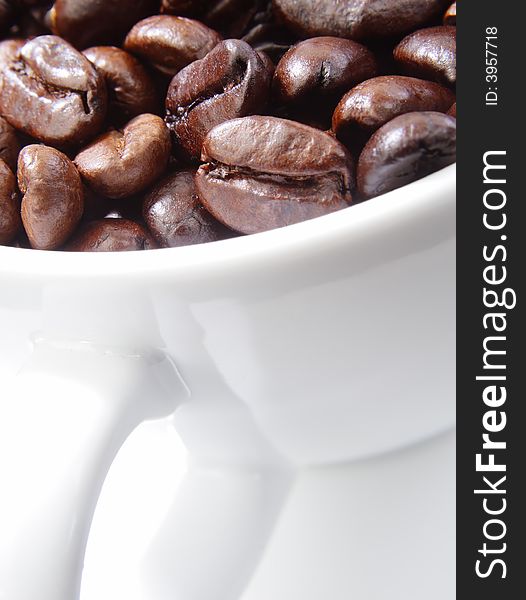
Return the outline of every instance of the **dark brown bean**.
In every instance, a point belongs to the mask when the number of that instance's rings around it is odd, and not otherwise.
[[[248,44],[239,40],[227,40],[220,43],[203,59],[192,63],[177,74],[173,79],[169,89],[166,101],[166,123],[174,135],[174,140],[186,157],[199,159],[203,140],[212,127],[233,118],[250,115],[262,111],[268,102],[270,87],[270,72],[259,56]]]
[[[108,218],[86,224],[73,239],[66,246],[65,250],[75,252],[106,252],[129,251],[152,249],[157,247],[154,240],[142,225],[130,220],[119,218]]]
[[[373,78],[358,85],[347,93],[341,100],[333,114],[332,127],[338,138],[345,142],[352,142],[354,138],[365,141],[377,129],[395,117],[408,112],[427,111],[446,112],[455,100],[454,94],[447,88],[437,83],[409,77],[392,75]]]
[[[206,0],[162,0],[161,5],[161,12],[173,15],[190,17],[197,16],[199,10],[203,8]]]
[[[83,210],[83,195],[80,177],[73,163],[64,154],[53,148],[41,145],[29,145],[21,150],[18,161],[18,185],[23,195],[22,204],[22,221],[32,247],[39,249],[49,250],[58,248],[71,236],[81,218]]]
[[[14,6],[12,0],[0,0],[0,34],[7,30],[12,23],[15,15],[15,11]]]
[[[78,154],[75,159],[75,163],[85,181],[98,193],[108,198],[123,198],[141,192],[155,181],[165,170],[171,150],[170,135],[162,119],[156,115],[144,114],[133,119],[120,131],[116,130],[110,131],[100,136]]]
[[[456,118],[456,101],[450,108],[447,113],[447,114]]]
[[[443,21],[444,25],[456,25],[456,2],[453,2],[452,4],[445,13]]]
[[[106,114],[107,102],[106,87],[102,76],[86,58],[65,41],[55,36],[41,36],[24,44],[3,65],[0,89],[0,113],[16,128],[32,137],[52,145],[62,146],[79,144],[100,132]]]
[[[108,115],[111,122],[120,125],[143,113],[157,113],[160,107],[153,80],[144,67],[136,58],[124,50],[111,46],[98,46],[87,49],[83,53],[104,76],[108,90],[109,100]]]
[[[15,130],[4,118],[0,116],[0,159],[4,160],[12,171],[16,171],[18,155],[20,148],[20,144]]]
[[[438,26],[419,30],[405,37],[394,50],[394,58],[408,74],[454,86],[456,82],[456,26]]]
[[[305,37],[310,37],[327,35],[359,40],[370,38],[390,37],[406,33],[425,24],[443,12],[449,0],[354,0],[340,1],[314,0],[274,0],[274,6],[278,15],[292,30]]]
[[[225,122],[211,130],[204,140],[202,158],[207,164],[201,166],[196,175],[196,185],[203,204],[216,218],[234,230],[244,233],[253,233],[287,225],[326,214],[346,207],[351,201],[351,189],[354,183],[352,159],[344,147],[330,135],[302,124],[273,117],[251,116]]]
[[[162,73],[173,75],[192,62],[202,58],[221,41],[220,34],[198,21],[181,17],[165,15],[160,15],[145,19],[137,23],[130,31],[125,39],[124,46],[126,50],[143,58]]]
[[[138,20],[142,19],[155,12],[158,8],[158,0],[56,0],[51,10],[50,15],[51,26],[54,33],[62,37],[78,48],[82,49],[89,46],[119,44],[128,31]]]
[[[267,8],[270,0],[162,0],[162,12],[169,14],[199,19],[199,20],[230,38],[240,38],[250,28],[254,21],[262,20],[262,14]]]
[[[333,107],[344,92],[358,83],[374,76],[377,70],[376,61],[373,54],[364,46],[354,41],[332,37],[319,37],[303,41],[293,47],[285,54],[276,67],[273,82],[273,92],[277,101],[284,104],[302,104],[322,101],[326,103],[335,100]]]
[[[0,157],[0,245],[6,245],[13,241],[21,229],[20,204],[18,197],[16,181],[15,176],[10,168],[4,160]]]
[[[161,246],[168,247],[173,247],[210,242],[232,237],[233,232],[220,223],[205,209],[200,200],[194,181],[194,170],[183,170],[169,175],[165,178],[149,192],[144,201],[143,210],[143,217],[149,229]]]
[[[358,164],[358,191],[363,198],[371,198],[403,186],[454,162],[456,157],[456,121],[453,117],[437,112],[414,112],[401,115],[390,121],[373,134],[360,156]]]

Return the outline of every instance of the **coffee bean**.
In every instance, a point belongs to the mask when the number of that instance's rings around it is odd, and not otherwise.
[[[140,62],[133,56],[127,52],[118,48],[110,46],[98,46],[87,49],[83,53],[104,77],[108,90],[109,100],[108,115],[111,122],[120,125],[134,117],[144,113],[157,113],[160,107],[152,78]]]
[[[167,165],[171,149],[170,135],[162,119],[156,115],[144,114],[133,119],[121,131],[115,130],[103,134],[82,150],[75,158],[75,163],[85,181],[98,193],[108,198],[123,198],[140,192],[153,183],[163,172]]]
[[[414,32],[403,39],[394,50],[394,58],[408,74],[452,86],[456,85],[456,26],[438,26],[424,29]]]
[[[12,23],[14,19],[15,15],[15,11],[12,0],[0,0],[0,34],[6,31]]]
[[[203,59],[195,62],[185,68],[174,77],[168,91],[166,102],[166,122],[173,134],[177,145],[187,157],[199,158],[204,138],[211,128],[227,120],[256,113],[262,111],[267,104],[270,88],[270,74],[267,67],[256,52],[247,44],[239,40],[227,40],[220,43]]]
[[[18,38],[14,39],[9,39],[0,41],[0,78],[3,71],[11,62],[13,58],[21,47],[26,43],[25,39]],[[0,86],[1,84],[1,78],[0,80]]]
[[[0,245],[6,245],[13,241],[21,228],[20,205],[17,192],[16,179],[12,171],[4,160],[0,157]]]
[[[81,231],[68,243],[65,250],[75,252],[109,252],[153,249],[157,247],[153,239],[143,226],[133,221],[119,218],[108,218],[92,222],[83,227]]]
[[[241,38],[246,31],[250,29],[252,25],[263,17],[262,13],[269,9],[270,1],[268,0],[162,0],[162,12],[173,15],[196,18],[229,38]]]
[[[2,65],[0,91],[0,113],[16,128],[32,137],[52,145],[62,146],[78,144],[96,135],[103,125],[107,106],[106,87],[102,76],[86,58],[65,41],[55,36],[42,36],[28,42],[15,51]]]
[[[196,175],[196,185],[203,204],[216,218],[234,230],[244,233],[253,233],[287,225],[326,214],[346,207],[351,201],[351,189],[354,183],[352,159],[344,147],[328,134],[302,124],[273,117],[251,116],[225,122],[211,130],[204,140],[202,158],[207,164],[201,166]]]
[[[447,0],[54,0],[0,0],[0,34],[11,38],[0,42],[0,243],[49,249],[94,250],[128,250],[196,244],[283,226],[330,213],[417,179],[455,160],[455,150],[456,2]],[[359,186],[355,193],[354,156],[359,157]],[[22,202],[17,199],[16,178],[17,156]]]
[[[162,0],[161,5],[161,12],[173,15],[193,17],[193,16],[197,16],[205,4],[205,0]]]
[[[374,131],[395,117],[408,112],[427,111],[446,112],[451,106],[455,99],[454,95],[448,88],[433,82],[408,77],[392,75],[373,78],[358,85],[347,93],[342,99],[336,108],[333,115],[332,127],[338,138],[347,143],[352,143],[356,140],[365,142]]]
[[[369,140],[359,158],[357,175],[359,192],[363,198],[370,198],[390,191],[417,180],[454,162],[456,157],[456,121],[453,117],[437,112],[413,112],[398,116],[381,127]]]
[[[326,105],[334,101],[333,107],[344,92],[358,83],[375,75],[377,67],[374,55],[364,46],[354,41],[332,37],[319,37],[300,42],[286,53],[277,65],[273,81],[273,92],[277,101],[284,104],[303,104],[323,101]]]
[[[20,148],[20,144],[14,128],[2,117],[0,115],[0,159],[4,160],[12,171],[16,170],[18,155]]]
[[[456,25],[456,2],[453,2],[452,4],[445,13],[443,21],[444,25]]]
[[[138,22],[129,32],[124,43],[124,48],[130,52],[148,61],[153,67],[166,74],[174,75],[184,67],[194,61],[202,58],[220,42],[221,38],[218,33],[198,21],[187,18],[165,15],[151,17]]]
[[[269,78],[271,81],[275,71],[275,66],[272,60],[268,54],[264,51],[260,50],[256,50],[257,53],[264,65],[268,73]]]
[[[160,245],[164,247],[173,247],[210,242],[232,237],[234,233],[216,220],[204,207],[201,202],[194,181],[194,170],[183,170],[171,174],[166,177],[149,192],[144,201],[143,210],[143,217],[149,229]]]
[[[158,0],[56,0],[50,12],[51,27],[54,33],[62,37],[78,48],[82,49],[90,46],[119,44],[129,30],[138,20],[142,19],[155,12],[158,7]]]
[[[21,150],[18,161],[18,185],[23,195],[22,204],[22,219],[24,227],[33,248],[49,250],[58,248],[71,236],[81,218],[83,210],[83,195],[80,177],[73,163],[64,154],[53,148],[41,145],[29,145]]]
[[[334,36],[358,40],[396,36],[422,26],[440,14],[448,4],[448,0],[350,0],[344,1],[310,0],[274,0],[274,6],[278,15],[290,29],[305,37],[326,36]]]

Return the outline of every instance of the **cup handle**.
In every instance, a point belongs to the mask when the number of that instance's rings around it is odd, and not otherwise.
[[[27,363],[8,385],[0,400],[0,600],[75,600],[79,598],[84,557],[90,525],[104,480],[114,458],[129,434],[143,421],[168,416],[188,395],[188,390],[170,359],[161,351],[149,349],[131,352],[88,344],[52,341],[39,339]]]

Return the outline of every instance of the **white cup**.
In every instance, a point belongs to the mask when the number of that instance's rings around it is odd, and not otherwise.
[[[454,427],[455,243],[455,165],[410,185],[347,210],[279,230],[198,246],[130,253],[84,254],[0,248],[0,378],[3,383],[0,404],[0,599],[14,600],[75,600],[79,595],[83,559],[92,517],[107,471],[126,438],[142,421],[169,416],[188,453],[188,475],[180,495],[175,494],[172,524],[182,544],[196,533],[191,511],[198,497],[222,498],[221,518],[245,532],[236,543],[221,542],[222,530],[200,535],[199,548],[216,548],[207,559],[217,567],[208,584],[199,569],[185,564],[186,579],[177,595],[169,595],[173,580],[159,572],[149,600],[236,600],[240,594],[225,582],[246,557],[246,572],[240,590],[247,584],[298,470],[360,461],[426,441]],[[223,487],[217,485],[217,474],[223,474]]]

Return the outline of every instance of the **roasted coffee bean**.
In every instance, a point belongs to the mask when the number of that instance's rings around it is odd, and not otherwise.
[[[50,21],[53,32],[62,37],[78,48],[83,49],[89,46],[119,44],[132,26],[138,21],[154,13],[158,8],[158,0],[56,0],[50,12]]]
[[[205,0],[162,0],[161,5],[161,12],[173,15],[191,17],[196,16],[205,4]]]
[[[109,252],[153,249],[157,247],[153,239],[143,226],[133,221],[120,218],[108,218],[88,223],[68,244],[65,249],[74,252]]]
[[[15,13],[14,6],[12,0],[0,0],[0,33],[1,33],[8,29],[14,19]]]
[[[0,112],[14,127],[39,140],[52,145],[62,146],[79,144],[100,132],[106,114],[107,102],[106,87],[102,76],[86,58],[65,41],[55,36],[41,36],[22,45],[3,65],[0,81]]]
[[[0,116],[0,159],[4,160],[12,171],[16,171],[17,162],[20,145],[18,138],[14,129],[4,118]]]
[[[24,39],[18,38],[9,39],[0,41],[0,78],[2,72],[10,63],[18,51],[26,42]],[[1,80],[0,83],[1,86]]]
[[[100,46],[87,49],[83,53],[96,67],[99,72],[103,74],[108,90],[108,115],[111,122],[120,125],[143,113],[157,113],[160,107],[152,78],[140,62],[133,56],[127,52],[118,48],[110,46]]]
[[[261,50],[256,50],[257,53],[264,65],[268,73],[270,80],[272,80],[273,75],[275,71],[275,66],[272,60],[267,53]]]
[[[285,104],[302,104],[322,101],[329,104],[335,99],[333,107],[344,92],[358,83],[376,75],[377,66],[374,55],[364,46],[354,41],[332,37],[319,37],[303,41],[292,48],[285,54],[276,67],[273,82],[273,91],[277,102]]]
[[[166,123],[174,135],[175,142],[185,155],[192,158],[199,158],[204,137],[214,126],[231,119],[260,112],[266,107],[270,90],[270,72],[259,56],[248,44],[239,40],[227,40],[220,43],[203,59],[192,63],[177,74],[173,79],[169,89],[166,101]]]
[[[456,101],[450,108],[447,114],[456,118]]]
[[[216,218],[231,228],[242,233],[253,233],[287,225],[326,214],[346,207],[351,201],[351,189],[354,183],[352,158],[344,147],[330,135],[302,124],[273,117],[251,116],[224,122],[210,131],[203,144],[202,159],[206,164],[201,166],[196,175],[196,185],[203,204]]]
[[[83,195],[80,177],[73,163],[64,154],[53,148],[41,145],[30,145],[21,150],[18,161],[18,185],[23,196],[22,203],[22,219],[24,227],[33,248],[49,250],[58,248],[71,236],[81,218],[83,210]]]
[[[21,228],[20,205],[17,192],[16,179],[12,171],[4,160],[0,157],[0,245],[4,245],[8,244],[14,240]]]
[[[144,221],[159,244],[164,247],[173,247],[210,242],[232,237],[233,232],[217,221],[203,206],[198,195],[194,179],[194,170],[183,170],[169,175],[165,178],[150,191],[144,200],[143,211]]]
[[[202,58],[216,46],[221,40],[220,34],[198,21],[177,16],[162,15],[150,17],[139,22],[130,30],[125,40],[124,48],[148,61],[153,67],[166,74],[173,75],[192,62]]]
[[[456,2],[453,2],[452,4],[446,12],[443,21],[444,25],[456,25]]]
[[[290,29],[305,37],[326,36],[334,36],[358,40],[396,36],[410,31],[425,24],[442,12],[448,4],[448,0],[356,0],[340,1],[314,0],[274,0],[274,6],[277,14]]]
[[[85,181],[98,193],[108,198],[124,198],[142,191],[154,182],[165,170],[171,150],[170,135],[162,119],[156,115],[144,114],[133,119],[121,131],[113,130],[101,135],[76,156],[75,163]]]
[[[371,198],[395,189],[421,178],[454,162],[456,157],[456,121],[453,117],[437,112],[412,112],[396,117],[378,130],[369,140],[359,158],[357,175],[358,181],[358,191],[363,198]]]
[[[394,50],[394,58],[408,74],[452,86],[456,85],[456,26],[438,26],[424,29],[414,32],[403,39]]]
[[[374,131],[395,117],[408,112],[427,111],[446,112],[451,106],[455,99],[454,94],[447,88],[437,83],[409,77],[392,75],[373,78],[358,85],[347,93],[341,100],[333,114],[332,129],[342,141],[352,143],[354,139],[365,142]]]
[[[162,0],[162,12],[173,15],[196,18],[229,38],[240,38],[256,22],[263,17],[262,13],[270,9],[270,0]]]

